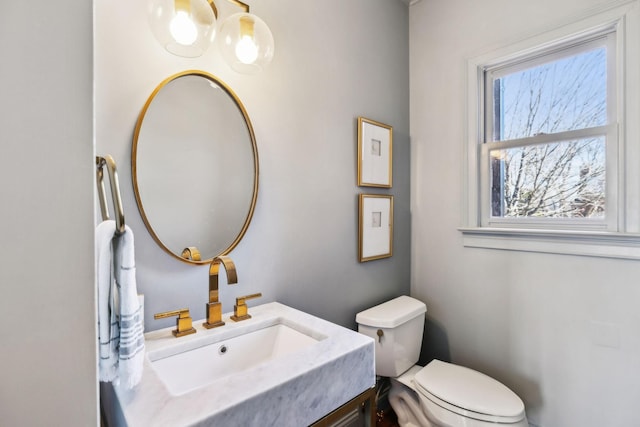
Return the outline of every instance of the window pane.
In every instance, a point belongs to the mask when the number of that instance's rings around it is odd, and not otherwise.
[[[497,150],[490,151],[491,171],[491,208],[493,217],[600,218],[605,217],[605,136]]]
[[[566,57],[502,76],[493,80],[493,141],[501,141],[529,137],[542,133],[550,134],[560,132],[604,125],[607,123],[606,48],[602,47],[597,49]]]

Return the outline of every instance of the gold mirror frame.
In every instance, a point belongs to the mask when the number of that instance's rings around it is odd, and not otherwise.
[[[254,131],[248,114],[243,104],[233,90],[218,78],[206,72],[198,70],[189,70],[169,76],[156,87],[147,100],[138,117],[135,128],[132,149],[132,178],[134,193],[137,205],[145,226],[156,243],[166,252],[175,258],[187,263],[197,265],[210,263],[214,257],[227,254],[235,248],[244,236],[252,219],[256,204],[258,192],[259,172],[259,161],[256,141]],[[173,251],[165,245],[151,224],[145,211],[140,192],[138,180],[138,148],[140,134],[146,113],[159,92],[167,85],[175,80],[186,76],[197,76],[205,78],[223,90],[231,99],[241,113],[248,132],[252,148],[254,173],[253,182],[253,190],[249,207],[245,220],[234,240],[223,251],[211,255],[203,253],[202,256],[207,258],[202,260],[199,253],[195,256],[187,256],[191,253],[199,252],[197,248],[187,246],[178,253]],[[215,183],[211,186],[225,185]],[[193,179],[185,179],[185,181],[193,181]]]

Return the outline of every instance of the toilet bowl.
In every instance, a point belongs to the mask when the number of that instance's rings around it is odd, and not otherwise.
[[[391,379],[392,386],[389,396],[389,400],[398,417],[399,425],[405,427],[415,426],[426,427],[457,426],[464,427],[487,427],[491,426],[528,427],[523,404],[520,398],[504,385],[492,378],[471,369],[433,359],[425,368],[415,365],[399,377]]]
[[[426,306],[422,302],[407,296],[402,296],[356,314],[358,331],[375,339],[375,359],[377,375],[391,378],[392,387],[389,393],[389,401],[397,416],[400,427],[528,427],[524,405],[521,399],[507,387],[493,378],[468,368],[434,359],[424,367],[416,365],[421,347]]]

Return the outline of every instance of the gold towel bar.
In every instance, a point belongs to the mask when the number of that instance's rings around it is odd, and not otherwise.
[[[113,204],[113,208],[115,212],[116,230],[116,234],[121,235],[125,230],[125,223],[122,203],[120,193],[117,171],[115,162],[109,154],[104,157],[96,156],[96,175],[98,191],[98,195],[100,204],[102,219],[109,220],[109,211],[106,197],[106,193],[103,178],[103,167],[106,165],[109,177]]]

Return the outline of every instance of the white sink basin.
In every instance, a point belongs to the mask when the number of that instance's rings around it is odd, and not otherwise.
[[[278,324],[267,327],[210,343],[204,341],[200,347],[168,355],[153,351],[149,355],[151,365],[172,395],[177,396],[194,390],[226,377],[233,375],[261,364],[308,347],[318,342],[319,340],[279,322]]]

